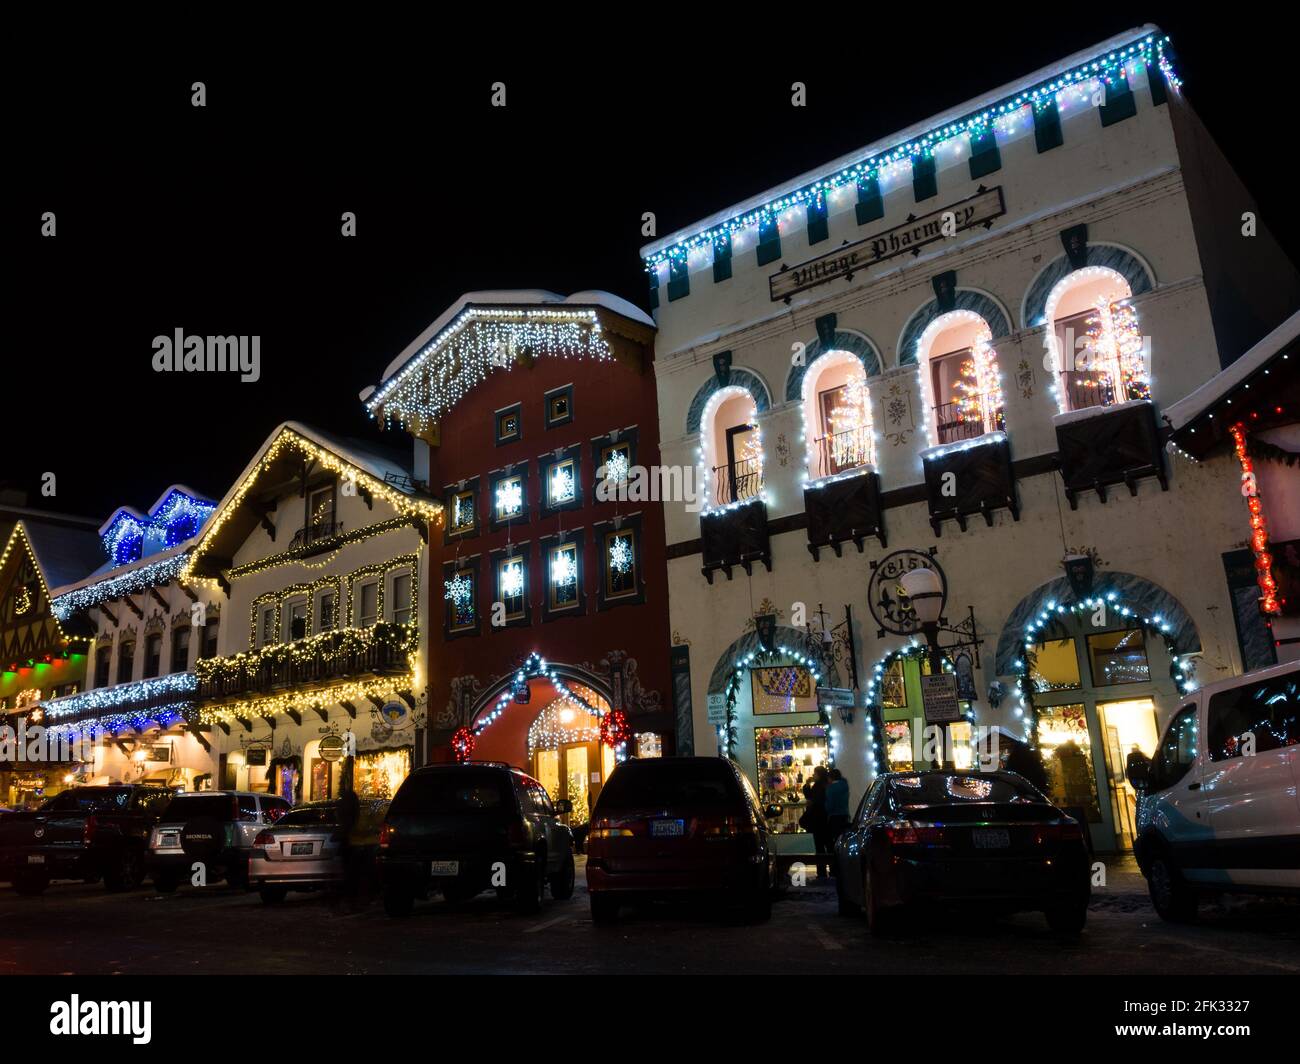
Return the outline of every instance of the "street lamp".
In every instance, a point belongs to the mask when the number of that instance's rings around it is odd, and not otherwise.
[[[941,578],[936,571],[928,567],[920,566],[899,576],[899,584],[909,601],[925,636],[929,649],[931,675],[941,675],[943,671],[943,656],[938,637],[941,614],[944,603],[944,594]],[[946,751],[948,743],[948,726],[944,722],[941,733]],[[942,768],[941,762],[936,758],[931,764],[935,770]]]

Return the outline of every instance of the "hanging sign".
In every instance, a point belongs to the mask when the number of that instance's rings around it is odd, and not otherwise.
[[[922,247],[954,236],[963,231],[981,225],[990,228],[994,220],[1006,213],[1002,187],[982,191],[970,197],[869,237],[843,245],[823,255],[793,267],[784,268],[769,278],[771,301],[788,301],[797,293],[840,278],[850,279],[854,273],[883,261],[908,253],[919,254]]]
[[[321,759],[330,762],[340,761],[344,755],[345,745],[343,738],[337,734],[324,736],[319,742],[318,752]]]
[[[843,707],[852,708],[856,705],[855,693],[852,689],[844,688],[817,687],[816,692],[816,701],[820,706],[828,708],[838,708]]]
[[[957,677],[949,672],[935,675],[921,676],[920,683],[926,724],[943,724],[959,721],[962,717],[961,710],[958,700]]]

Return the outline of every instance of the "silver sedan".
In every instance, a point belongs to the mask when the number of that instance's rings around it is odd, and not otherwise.
[[[261,831],[255,839],[249,865],[249,887],[259,891],[263,902],[270,904],[282,902],[289,891],[308,891],[341,886],[349,881],[350,874],[362,870],[368,856],[372,856],[378,837],[377,825],[381,822],[388,803],[362,800],[354,824],[345,825],[346,812],[339,801],[316,802],[293,807],[276,824]]]

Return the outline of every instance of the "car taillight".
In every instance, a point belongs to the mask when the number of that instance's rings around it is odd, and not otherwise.
[[[634,837],[634,832],[630,827],[614,826],[613,822],[607,819],[600,819],[593,822],[588,833],[588,839],[602,839],[620,837]]]
[[[83,828],[83,845],[89,845],[92,843],[98,828],[97,818],[92,815],[85,820]]]
[[[1062,822],[1060,826],[1060,836],[1063,841],[1083,841],[1083,829],[1081,824],[1077,820],[1070,819]]]
[[[275,843],[275,837],[271,831],[267,830],[263,830],[258,833],[254,840],[254,846],[259,848],[272,847]]]
[[[390,824],[384,824],[381,829],[379,839],[379,848],[388,848],[396,834],[396,829]]]
[[[734,838],[746,835],[753,835],[755,831],[753,824],[748,822],[744,822],[732,817],[727,817],[720,820],[702,819],[697,822],[697,833],[706,838]]]
[[[949,845],[946,829],[942,827],[918,825],[908,821],[897,821],[885,825],[884,831],[891,844],[898,846],[916,846],[945,847]]]
[[[506,832],[507,841],[510,845],[519,846],[526,845],[527,841],[527,834],[522,820],[512,820],[508,826]]]

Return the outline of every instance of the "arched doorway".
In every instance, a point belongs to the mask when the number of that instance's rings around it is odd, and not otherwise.
[[[534,653],[515,671],[504,676],[482,693],[476,701],[461,749],[467,749],[467,759],[505,762],[521,769],[540,781],[554,800],[566,797],[573,805],[573,812],[562,818],[573,827],[585,824],[604,784],[618,762],[627,756],[629,735],[612,745],[602,740],[601,722],[612,712],[612,697],[606,680],[579,666],[549,662]]]
[[[1097,578],[1096,587],[1077,595],[1065,577],[1050,581],[1026,596],[1011,614],[998,642],[997,673],[1011,677],[1025,695],[1020,711],[1030,740],[1037,743],[1048,778],[1049,797],[1087,824],[1095,850],[1105,852],[1130,852],[1136,832],[1137,796],[1125,778],[1127,756],[1136,750],[1153,757],[1163,725],[1172,717],[1190,683],[1190,656],[1201,651],[1195,626],[1183,606],[1159,586],[1132,574],[1113,572]]]

